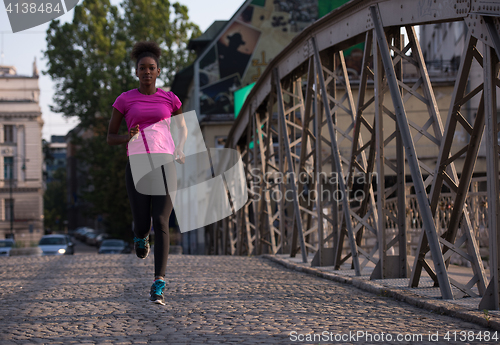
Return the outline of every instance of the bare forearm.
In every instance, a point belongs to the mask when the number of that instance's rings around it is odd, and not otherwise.
[[[184,146],[187,138],[187,129],[185,126],[179,129],[179,140],[178,147],[182,150],[184,150]]]
[[[108,134],[107,139],[107,143],[111,146],[124,144],[128,143],[129,139],[129,134],[125,135],[113,134]]]

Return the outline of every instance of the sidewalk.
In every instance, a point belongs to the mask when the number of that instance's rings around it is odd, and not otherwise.
[[[363,290],[382,296],[390,297],[430,311],[454,317],[486,327],[489,327],[496,330],[500,330],[500,311],[479,311],[478,308],[481,298],[474,298],[470,297],[452,300],[442,300],[439,287],[433,287],[433,282],[431,278],[423,274],[418,288],[409,288],[409,278],[376,280],[370,280],[370,276],[373,270],[373,266],[368,266],[363,269],[360,276],[356,276],[354,270],[349,269],[350,263],[344,264],[340,270],[334,270],[332,266],[311,267],[312,255],[308,256],[308,263],[303,263],[300,254],[293,258],[286,254],[279,254],[275,255],[263,254],[263,257],[278,263],[288,268],[337,282],[352,285]],[[466,283],[467,277],[472,276],[472,269],[465,267],[450,265],[449,276],[461,283]],[[459,292],[452,287],[455,296]],[[489,271],[486,276],[489,277]]]
[[[314,275],[286,268],[276,260],[304,271],[309,270],[281,257],[239,256],[172,255],[168,257],[167,273],[166,306],[152,304],[149,300],[149,291],[153,278],[153,254],[142,260],[133,255],[94,255],[30,256],[0,257],[0,345],[23,345],[28,344],[65,345],[69,344],[118,345],[153,344],[161,345],[230,344],[248,345],[289,344],[365,344],[370,343],[406,345],[466,344],[462,341],[446,341],[446,334],[461,334],[488,335],[492,344],[498,328],[497,316],[487,327],[442,314],[450,303],[438,301],[444,305],[435,313],[412,305],[412,293],[403,294],[401,300],[386,298],[387,294],[397,295],[387,288],[381,288],[364,279],[345,277],[313,268]],[[367,342],[368,336],[392,335],[392,341]],[[330,340],[307,340],[307,337],[323,335],[326,331]],[[431,305],[432,299],[421,297],[423,307]],[[324,279],[318,275],[335,278],[345,284]],[[439,334],[439,343],[429,336]],[[483,341],[466,341],[470,344],[486,343]],[[353,285],[370,290],[376,294],[353,287]],[[481,314],[477,312],[476,318],[481,320]]]

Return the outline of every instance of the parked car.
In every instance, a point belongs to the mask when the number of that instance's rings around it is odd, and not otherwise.
[[[2,239],[4,240],[0,240],[0,256],[9,256],[10,254],[10,250],[14,247],[15,243],[16,242],[12,239]]]
[[[109,238],[109,235],[105,233],[104,233],[97,235],[96,240],[96,246],[99,247],[100,247],[103,241]]]
[[[39,247],[42,251],[42,255],[59,255],[70,254],[70,255],[74,254],[74,244],[70,240],[68,235],[58,234],[52,235],[46,235],[42,237],[39,243]]]
[[[131,248],[129,244],[122,240],[116,239],[107,239],[103,241],[99,249],[98,253],[101,254],[126,254],[131,253]]]
[[[86,244],[93,246],[97,245],[96,244],[96,240],[97,234],[96,234],[93,232],[87,232],[85,235],[85,240]]]
[[[88,232],[93,232],[93,230],[89,228],[84,228],[81,233],[80,238],[81,241],[83,242],[87,241],[84,239],[86,238],[86,234],[90,233]]]
[[[74,237],[79,240],[81,240],[82,237],[84,233],[87,229],[88,228],[82,227],[78,228],[77,228],[74,233]]]
[[[79,227],[71,231],[70,229],[70,233],[71,232],[73,237],[77,237],[80,232],[85,228],[83,227]]]
[[[82,241],[83,242],[87,244],[91,244],[88,242],[91,242],[89,238],[90,237],[94,236],[94,239],[96,235],[94,231],[92,230],[87,230],[84,235]]]
[[[75,238],[83,242],[85,242],[85,235],[90,232],[94,232],[94,230],[90,228],[86,227],[81,227],[83,228],[78,228],[75,233]]]

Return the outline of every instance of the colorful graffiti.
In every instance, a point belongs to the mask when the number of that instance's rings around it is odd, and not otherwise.
[[[349,1],[347,0],[253,0],[224,31],[219,37],[217,41],[201,58],[199,62],[200,102],[200,110],[202,114],[229,114],[234,113],[234,91],[255,82],[259,78],[271,59],[275,56],[302,30],[320,17]],[[358,73],[361,67],[362,53],[362,46],[353,48],[346,56],[346,63],[350,73],[354,75]]]

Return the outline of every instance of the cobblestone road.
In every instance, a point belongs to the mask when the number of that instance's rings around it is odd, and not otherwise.
[[[284,344],[313,343],[299,340],[298,335],[320,335],[324,330],[344,337],[344,341],[315,341],[316,344],[347,343],[368,343],[365,338],[345,338],[351,332],[367,332],[375,338],[385,332],[385,340],[377,343],[412,344],[437,343],[429,341],[429,334],[439,333],[439,343],[479,343],[478,340],[463,342],[444,341],[442,337],[446,332],[473,331],[475,335],[488,329],[452,318],[431,313],[397,301],[299,272],[292,271],[260,257],[196,256],[170,256],[167,271],[166,307],[148,302],[153,266],[152,257],[142,261],[131,255],[83,255],[54,257],[14,257],[0,258],[0,344],[170,344]],[[422,341],[396,341],[397,333],[412,337],[422,334]],[[387,341],[387,333],[391,334],[393,341]]]

